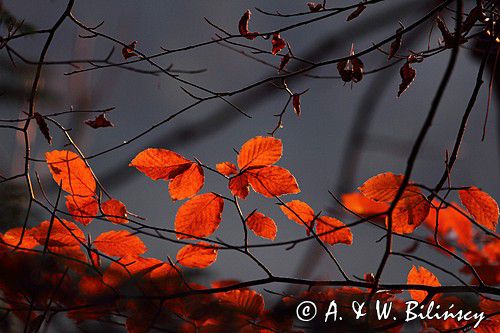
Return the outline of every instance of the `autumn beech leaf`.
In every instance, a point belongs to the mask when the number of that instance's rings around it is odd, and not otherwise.
[[[423,267],[422,266],[417,268],[413,266],[409,273],[407,279],[407,283],[413,285],[423,285],[433,287],[437,287],[441,286],[441,285],[435,275]],[[408,290],[412,298],[420,303],[425,299],[428,293],[426,291],[416,290]]]
[[[395,197],[404,178],[404,175],[398,175],[388,172],[386,173],[379,174],[367,180],[362,186],[358,188],[362,194],[368,198],[378,202],[391,202]],[[413,196],[421,194],[421,191],[415,186],[410,184],[405,189],[403,193],[402,198]]]
[[[65,220],[60,220],[56,218],[52,223],[52,228],[50,221],[44,221],[38,226],[32,229],[32,235],[41,245],[45,245],[49,229],[50,228],[48,247],[55,247],[78,246],[85,242],[85,236],[81,229],[79,229],[77,225],[72,222]]]
[[[178,232],[177,237],[179,239],[188,239],[194,237],[206,237],[211,235],[218,227],[221,221],[224,204],[223,199],[213,193],[207,193],[205,194],[197,195],[183,204],[178,210],[175,219],[175,231]]]
[[[407,89],[416,77],[416,71],[413,67],[412,69],[410,62],[407,61],[401,68],[400,70],[400,74],[402,81],[399,87],[398,93],[397,96],[400,97],[403,92],[407,90]]]
[[[278,70],[280,73],[283,70],[290,60],[291,58],[291,56],[289,52],[286,54],[281,58]]]
[[[256,38],[258,34],[258,32],[250,32],[249,29],[249,23],[251,15],[251,10],[246,10],[240,19],[238,26],[239,31],[241,35],[247,39],[252,40]]]
[[[364,65],[362,61],[358,58],[353,56],[355,53],[354,48],[352,45],[350,53],[350,59],[343,60],[337,63],[337,69],[341,78],[345,82],[352,82],[356,83],[362,80],[364,73]]]
[[[157,259],[153,258],[147,258],[132,256],[127,256],[119,259],[118,261],[114,261],[108,266],[103,275],[103,280],[105,284],[111,287],[117,287],[129,283],[131,277],[141,277],[158,267],[162,266],[164,263]]]
[[[326,216],[320,216],[316,221],[316,233],[321,240],[326,243],[332,245],[340,243],[351,245],[353,239],[352,234],[349,228],[345,226],[345,224],[338,220],[332,217]]]
[[[95,129],[109,127],[114,127],[114,125],[106,118],[106,114],[104,113],[103,113],[99,115],[94,119],[89,119],[85,121],[85,124]]]
[[[292,98],[292,101],[294,112],[297,116],[300,116],[301,112],[301,103],[300,99],[301,95],[299,94],[294,94]]]
[[[310,11],[313,12],[317,12],[323,9],[323,5],[320,3],[312,2],[308,2],[307,5]]]
[[[147,249],[143,242],[136,236],[125,230],[119,231],[109,231],[101,234],[92,242],[96,249],[105,254],[110,256],[125,257],[125,256],[130,257],[138,256],[146,252]]]
[[[281,140],[271,137],[264,137],[258,136],[249,140],[243,144],[237,158],[238,167],[242,170],[250,167],[271,165],[277,162],[282,157],[282,145]]]
[[[249,170],[247,172],[248,180],[254,191],[255,191],[267,197],[271,197],[280,196],[286,194],[295,194],[301,192],[294,176],[287,170],[278,166],[269,166],[261,168]]]
[[[34,115],[36,122],[41,133],[42,133],[49,145],[52,144],[52,137],[51,137],[49,128],[43,116],[37,112],[35,112]]]
[[[102,204],[101,207],[102,212],[106,215],[106,219],[113,223],[118,224],[123,224],[128,223],[127,212],[126,207],[121,201],[114,199],[110,199]]]
[[[189,168],[177,176],[170,182],[169,187],[169,192],[172,200],[180,200],[192,197],[193,196],[200,191],[204,184],[204,173],[202,167],[196,163],[193,163]]]
[[[23,227],[17,227],[8,230],[2,236],[0,233],[0,244],[3,242],[13,247],[17,246],[18,248],[25,249],[32,249],[40,244],[38,242],[33,235],[33,231],[29,229],[25,229],[24,234],[23,233]],[[23,236],[22,241],[21,240],[21,235]]]
[[[287,218],[293,221],[302,226],[309,225],[311,221],[313,221],[315,217],[314,210],[306,203],[299,200],[294,200],[283,205],[281,205],[280,208]]]
[[[249,192],[249,183],[248,178],[246,174],[241,174],[230,179],[229,184],[229,190],[230,188],[232,194],[239,197],[239,198],[244,199],[248,196]]]
[[[233,163],[229,162],[221,162],[223,163],[218,163],[216,166],[216,170],[222,174],[229,177],[229,176],[236,175],[238,172],[237,168]]]
[[[264,312],[264,298],[258,293],[252,290],[248,289],[240,289],[238,290],[234,290],[222,293],[217,293],[216,296],[222,304],[233,308],[242,314],[252,317],[257,317]]]
[[[269,239],[274,240],[276,236],[277,230],[276,224],[272,219],[257,211],[256,211],[247,217],[245,221],[247,226],[251,230],[258,236]]]
[[[170,180],[188,169],[193,162],[170,150],[157,148],[150,148],[141,152],[133,159],[129,165],[136,168],[147,176],[154,180],[162,179],[165,180]]]
[[[430,204],[426,198],[422,195],[417,195],[415,196],[411,196],[400,199],[396,205],[392,213],[392,230],[397,233],[406,234],[412,233],[427,217],[429,214],[430,208]]]
[[[366,8],[367,7],[363,4],[360,4],[346,19],[346,21],[349,21],[354,19],[358,17]]]
[[[137,56],[136,52],[135,54],[135,49],[137,45],[137,41],[133,41],[128,45],[123,47],[122,50],[122,57],[123,55],[124,59],[128,59],[132,57]]]
[[[215,262],[217,258],[217,251],[216,247],[212,246],[208,243],[204,242],[200,242],[194,245],[189,244],[180,249],[177,254],[176,259],[178,263],[186,267],[193,268],[205,268],[209,266]]]
[[[47,152],[45,155],[48,166],[53,178],[58,185],[61,184],[64,191],[76,196],[91,196],[95,194],[96,184],[95,180],[90,169],[80,157],[75,153],[66,150],[60,151],[55,151]]]
[[[275,32],[273,35],[271,42],[272,42],[272,54],[275,55],[279,53],[284,47],[285,49],[286,44],[285,40],[280,37],[280,33]]]
[[[459,190],[459,196],[462,203],[470,214],[473,216],[475,221],[490,230],[495,231],[499,217],[499,208],[497,202],[487,193],[473,186],[467,189]]]
[[[66,206],[69,212],[74,220],[83,224],[83,225],[87,225],[98,215],[99,209],[99,205],[97,201],[94,197],[83,197],[67,195],[66,198]]]
[[[166,149],[150,148],[141,152],[131,161],[130,166],[136,167],[140,171],[154,180],[161,179],[166,181],[171,180],[169,186],[169,190],[172,200],[180,200],[192,197],[201,190],[204,184],[204,174],[202,168],[198,163],[191,161],[176,153]]]
[[[385,213],[389,209],[389,205],[384,202],[377,202],[366,197],[363,194],[355,192],[356,193],[349,193],[342,195],[341,199],[344,206],[348,209],[359,215],[364,216],[370,216]]]
[[[388,60],[392,59],[396,54],[400,48],[402,43],[402,32],[404,29],[405,28],[401,27],[396,30],[396,36],[395,40],[391,43],[388,55]]]

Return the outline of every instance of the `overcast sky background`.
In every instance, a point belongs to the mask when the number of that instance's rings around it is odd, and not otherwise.
[[[334,206],[327,190],[334,190],[341,179],[339,169],[347,136],[358,108],[367,107],[374,114],[366,150],[362,155],[352,191],[368,178],[382,172],[403,173],[410,148],[427,113],[449,57],[448,51],[415,65],[418,77],[400,99],[396,98],[400,78],[398,66],[365,78],[352,86],[330,79],[316,80],[303,78],[289,81],[293,91],[310,90],[302,99],[302,114],[299,119],[289,110],[284,119],[284,127],[276,135],[283,140],[284,155],[278,165],[289,169],[296,177],[302,191],[299,195],[287,196],[284,200],[300,199],[306,201],[317,211]],[[166,183],[153,181],[127,165],[136,154],[149,146],[171,149],[189,158],[195,157],[212,166],[221,161],[236,161],[232,147],[238,149],[247,139],[268,133],[276,124],[275,114],[281,111],[287,96],[269,84],[262,89],[231,99],[254,118],[245,118],[221,101],[209,102],[185,113],[133,143],[91,161],[94,170],[115,197],[124,202],[129,210],[147,218],[147,224],[172,228],[176,210],[182,203],[170,201]],[[39,104],[38,111],[43,114],[67,110],[72,106],[76,109],[117,108],[108,115],[116,127],[94,130],[81,123],[88,117],[60,119],[73,133],[86,156],[114,146],[142,131],[192,102],[179,88],[178,84],[164,75],[150,76],[113,68],[68,76],[69,66],[53,66],[43,71],[43,87],[55,93],[58,100]],[[76,16],[91,27],[105,21],[100,30],[127,43],[137,39],[139,49],[147,54],[159,52],[161,47],[174,48],[209,40],[217,32],[204,21],[205,17],[236,34],[238,20],[247,8],[260,7],[269,11],[293,12],[306,10],[305,1],[77,1],[74,10]],[[398,27],[398,20],[408,27],[438,1],[385,1],[369,7],[358,19],[345,23],[347,13],[281,34],[293,46],[294,54],[314,60],[329,59],[347,55],[353,42],[357,50],[362,50],[393,33]],[[445,149],[451,150],[459,123],[474,85],[478,63],[465,48],[460,51],[458,62],[415,167],[412,180],[434,185],[443,172]],[[214,90],[231,90],[277,73],[272,69],[217,45],[205,47],[156,59],[159,64],[181,69],[207,69],[206,73],[182,77]],[[454,185],[476,185],[500,200],[499,155],[495,125],[498,114],[495,104],[491,112],[486,141],[482,144],[481,137],[487,98],[485,85],[479,94],[453,175]],[[377,269],[385,243],[374,243],[384,232],[368,225],[353,228],[353,246],[337,245],[332,250],[348,273],[359,276]],[[46,60],[65,60],[73,58],[104,58],[113,45],[102,39],[79,39],[76,35],[84,33],[68,20],[57,33]],[[16,15],[39,28],[51,27],[65,8],[66,1],[50,1],[6,0],[3,4]],[[256,250],[255,254],[277,275],[293,276],[298,264],[309,255],[309,244],[302,243],[289,251],[279,248]],[[222,250],[216,263],[205,272],[209,278],[229,278],[250,279],[264,276],[245,256]],[[242,203],[245,215],[256,208],[274,219],[278,226],[277,242],[304,236],[303,228],[285,218],[273,201],[253,193]],[[0,136],[0,171],[12,174],[21,170],[22,145],[11,132],[1,131]],[[222,222],[215,236],[234,244],[241,244],[243,237],[241,223],[231,206],[226,204]],[[266,17],[252,9],[251,29],[265,32],[298,20]],[[178,245],[142,236],[149,248],[147,255],[166,260],[166,256],[175,257]],[[385,282],[404,282],[412,263],[393,257],[384,275]],[[38,57],[44,38],[21,39],[11,45],[34,60]],[[33,157],[43,158],[44,151],[64,148],[65,140],[57,134],[51,147],[34,131]],[[228,195],[227,184],[216,175],[206,172],[206,183],[202,192],[213,191]],[[341,278],[333,264],[325,256],[312,276],[331,279]],[[15,117],[28,108],[26,102],[0,103],[2,118]],[[417,253],[457,271],[459,265],[433,251],[420,248]],[[386,64],[386,56],[378,52],[362,58],[367,71]],[[426,48],[430,21],[418,33],[413,50]],[[33,168],[48,180],[43,186],[55,188],[45,165],[39,163]],[[95,221],[86,229],[94,235],[110,227],[103,222]],[[327,53],[313,58],[308,53],[327,39]],[[457,282],[435,269],[431,269],[443,284]],[[331,65],[314,74],[337,75],[336,65]],[[270,49],[270,41],[240,41],[244,43]],[[407,248],[411,243],[397,238],[396,248]],[[263,56],[266,61],[278,65],[279,57]],[[250,244],[268,242],[251,235]],[[120,48],[111,59],[121,61]],[[366,106],[360,103],[369,94]],[[420,226],[418,233],[429,232]],[[434,46],[438,36],[434,34],[432,40]],[[152,69],[142,63],[139,68]],[[213,127],[214,118],[220,126]]]

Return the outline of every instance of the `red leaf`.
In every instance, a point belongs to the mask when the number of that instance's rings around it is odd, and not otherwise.
[[[285,40],[281,38],[279,33],[273,33],[273,36],[271,41],[272,43],[272,54],[275,55],[280,52],[284,47],[285,49],[286,44]]]
[[[39,129],[44,136],[48,143],[51,144],[52,142],[52,138],[47,124],[45,120],[42,115],[35,111],[34,116]]]
[[[193,268],[205,268],[209,266],[215,262],[217,258],[217,248],[205,242],[200,242],[195,245],[190,244],[185,246],[178,251],[176,258],[178,262],[182,265],[186,267]]]
[[[67,247],[80,246],[82,242],[85,242],[85,237],[83,232],[79,229],[77,225],[69,221],[65,220],[54,219],[50,230],[48,246],[51,247]],[[42,245],[44,245],[46,241],[50,225],[50,221],[44,221],[37,227],[32,229],[33,237]]]
[[[238,26],[240,34],[246,38],[247,39],[252,40],[256,38],[258,34],[258,32],[249,32],[249,22],[251,14],[250,10],[247,10],[242,16],[240,19]]]
[[[403,175],[396,175],[387,171],[386,173],[382,173],[368,179],[362,186],[358,188],[366,197],[378,202],[392,202],[400,187],[404,177]],[[402,198],[420,195],[421,193],[419,188],[410,184],[405,189],[403,193]]]
[[[316,234],[318,234],[320,239],[324,242],[331,245],[342,243],[349,245],[352,244],[352,234],[349,228],[345,226],[342,222],[332,217],[324,216],[320,216],[316,221]],[[320,235],[324,233],[328,234]]]
[[[124,59],[128,59],[132,57],[136,56],[138,55],[134,52],[137,45],[137,41],[134,41],[130,44],[122,48],[122,54],[124,58]]]
[[[249,183],[247,175],[244,173],[230,179],[229,184],[228,186],[231,191],[232,194],[239,197],[239,198],[244,199],[248,196],[249,192]]]
[[[249,229],[253,231],[256,235],[261,237],[266,238],[273,240],[276,238],[277,228],[275,223],[272,219],[257,211],[256,211],[246,218],[246,223]]]
[[[295,194],[301,192],[294,176],[287,170],[275,165],[255,169],[247,170],[248,179],[250,184],[255,191],[267,197],[273,197],[288,194]]]
[[[359,4],[357,8],[347,17],[346,21],[349,21],[356,18],[365,10],[366,6],[363,4]]]
[[[356,57],[352,57],[355,53],[353,46],[351,49],[350,56],[353,58],[350,58],[347,60],[340,61],[337,65],[338,71],[341,77],[344,82],[360,82],[363,78],[364,68],[364,64],[360,59]]]
[[[294,94],[293,97],[293,107],[294,111],[297,116],[300,116],[301,112],[300,94]]]
[[[185,234],[177,234],[177,238],[180,239],[193,238],[188,235],[196,237],[206,237],[211,235],[218,227],[221,220],[224,203],[223,199],[213,193],[207,193],[205,194],[197,195],[183,204],[178,210],[175,219],[175,231]]]
[[[408,88],[413,81],[416,75],[416,71],[415,69],[411,67],[411,65],[409,61],[408,61],[401,67],[400,71],[400,75],[402,79],[402,81],[399,87],[398,96],[399,98],[403,92]]]
[[[470,188],[459,191],[460,200],[467,210],[474,218],[476,222],[495,232],[499,217],[499,208],[497,203],[490,195],[476,187],[470,187]]]
[[[0,233],[0,240],[11,246],[17,246],[22,249],[31,249],[39,245],[39,243],[35,237],[32,230],[26,229],[23,236],[21,244],[20,242],[23,229],[22,227],[17,227],[11,229],[6,232],[3,236]]]
[[[107,219],[111,222],[117,224],[123,224],[128,223],[127,212],[126,207],[120,200],[112,199],[105,202],[100,206]]]
[[[308,6],[310,11],[313,12],[317,12],[323,9],[323,5],[321,3],[309,2],[308,1],[307,6]]]
[[[345,207],[359,215],[364,216],[369,216],[383,213],[387,211],[389,207],[388,203],[381,202],[377,202],[366,197],[360,193],[350,193],[342,195],[342,202]]]
[[[392,230],[395,232],[405,234],[411,233],[426,219],[429,214],[430,204],[423,195],[416,195],[403,198],[399,200],[392,214]]]
[[[95,194],[96,182],[90,169],[78,155],[70,151],[52,151],[45,154],[48,166],[53,178],[58,185],[61,183],[64,191],[76,196],[91,196]]]
[[[238,172],[237,168],[233,163],[229,162],[221,162],[223,163],[218,163],[216,166],[217,171],[228,177],[234,175],[236,175]]]
[[[72,216],[74,220],[83,224],[88,225],[94,218],[98,214],[99,210],[99,205],[97,201],[94,197],[84,197],[74,196],[68,195],[70,196],[66,196],[66,206],[69,212]]]
[[[288,63],[289,62],[291,58],[290,53],[286,53],[281,59],[279,67],[279,71],[282,71]]]
[[[398,28],[396,32],[396,36],[395,40],[391,43],[389,52],[388,59],[389,60],[394,57],[400,48],[402,43],[402,31],[405,30],[401,27],[399,28]]]
[[[85,124],[95,129],[99,128],[110,127],[114,127],[114,125],[106,118],[106,114],[104,113],[102,113],[94,119],[93,120],[91,119],[85,121]]]
[[[113,231],[105,232],[100,235],[94,240],[93,245],[101,252],[110,256],[125,257],[134,257],[143,254],[147,249],[143,242],[136,236],[127,231],[123,230],[121,231]]]
[[[282,145],[281,140],[271,137],[264,137],[258,136],[249,140],[243,144],[237,158],[238,165],[241,170],[251,167],[272,165],[280,159],[282,155]]]
[[[169,187],[169,192],[172,200],[180,200],[184,199],[189,198],[195,195],[200,191],[204,184],[204,173],[202,167],[196,163],[192,163],[190,167],[186,170],[177,176],[170,182]]]
[[[441,285],[436,277],[431,272],[427,270],[423,267],[415,268],[417,267],[413,266],[408,275],[407,283],[410,284],[430,286],[434,286],[436,287]],[[408,290],[411,296],[415,301],[421,302],[425,299],[427,295],[427,291],[415,290]]]
[[[216,296],[221,302],[233,307],[238,311],[243,314],[252,317],[256,317],[263,313],[264,309],[264,301],[263,296],[252,290],[246,289],[241,290],[235,290],[227,292],[221,293],[216,294]]]
[[[146,175],[154,180],[162,179],[165,180],[170,180],[185,171],[191,166],[193,162],[172,151],[166,149],[150,148],[141,152],[133,159],[129,165],[135,167]]]

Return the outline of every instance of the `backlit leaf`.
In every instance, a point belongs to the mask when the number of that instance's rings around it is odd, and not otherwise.
[[[186,267],[193,268],[205,268],[209,266],[215,262],[217,258],[217,249],[213,246],[208,243],[204,242],[200,242],[195,245],[190,244],[185,246],[178,251],[176,258],[179,263],[180,264]]]
[[[435,275],[423,267],[422,266],[417,268],[413,266],[409,273],[407,279],[407,283],[410,284],[419,285],[432,286],[436,287],[441,285]],[[428,293],[426,291],[416,290],[409,290],[411,297],[418,302],[422,302],[426,297]]]
[[[239,197],[239,198],[244,199],[248,196],[249,192],[249,183],[247,175],[244,173],[230,179],[228,186],[231,191],[232,194]]]
[[[267,166],[275,163],[282,157],[282,145],[281,140],[271,137],[264,137],[258,136],[247,141],[241,148],[237,160],[239,168],[243,170],[243,169],[256,166]]]
[[[243,36],[247,39],[252,40],[257,37],[258,32],[250,32],[249,29],[249,22],[251,15],[251,11],[247,9],[240,19],[238,26],[239,31],[242,36]]]
[[[124,257],[126,256],[131,257],[138,256],[144,253],[147,249],[143,242],[136,236],[125,230],[119,231],[111,231],[102,233],[94,240],[93,244],[97,250],[110,256]]]
[[[246,218],[246,223],[249,229],[253,231],[256,235],[261,237],[266,238],[273,240],[276,238],[277,228],[275,223],[272,219],[257,211],[256,211]]]
[[[218,163],[216,166],[217,171],[228,177],[234,175],[236,175],[238,172],[237,168],[233,163],[229,162],[221,162],[223,163]]]
[[[267,197],[281,196],[287,194],[295,194],[301,192],[294,176],[287,170],[278,166],[269,166],[261,168],[249,170],[247,173],[249,182],[253,189],[257,192]]]
[[[495,231],[499,216],[499,208],[497,203],[490,195],[476,187],[471,187],[467,189],[459,190],[460,200],[467,210],[474,218],[476,222],[493,231]]]
[[[196,163],[192,163],[190,167],[186,170],[177,176],[170,182],[169,187],[169,192],[172,200],[180,200],[192,197],[200,191],[204,184],[204,173],[202,167]]]
[[[123,224],[128,223],[126,206],[120,201],[115,199],[110,199],[101,205],[102,212],[106,215],[106,219],[113,223],[118,224]]]
[[[341,243],[349,245],[352,244],[352,234],[349,228],[345,226],[345,224],[338,220],[332,217],[326,216],[320,216],[316,221],[316,233],[322,241],[328,244],[332,245],[336,244]],[[335,229],[337,231],[331,231]],[[324,233],[328,234],[320,235]]]
[[[380,202],[391,202],[394,198],[399,189],[404,177],[403,175],[396,175],[392,173],[388,172],[386,173],[379,174],[367,180],[362,186],[358,188],[364,196],[373,200]],[[417,187],[412,185],[408,185],[403,193],[402,198],[416,195],[420,195],[420,191]]]
[[[426,198],[422,195],[415,196],[411,196],[400,199],[397,204],[392,214],[392,230],[395,232],[405,234],[411,233],[426,219],[429,214],[430,204]]]
[[[70,151],[62,150],[64,151],[52,151],[45,154],[48,166],[53,178],[58,185],[62,182],[62,189],[71,194],[77,196],[90,196],[94,195],[96,187],[96,183],[91,171],[82,159],[77,154]]]
[[[234,308],[242,314],[247,315],[251,317],[256,317],[263,313],[264,309],[264,301],[263,296],[253,290],[245,289],[240,290],[235,290],[216,294],[216,296],[222,303]]]
[[[77,225],[72,222],[65,220],[60,221],[57,218],[53,220],[52,227],[50,227],[50,221],[44,221],[37,227],[32,229],[34,238],[42,245],[44,245],[46,241],[49,228],[50,230],[48,246],[53,247],[78,246],[85,242],[85,237],[83,232],[79,229]]]
[[[67,195],[66,198],[66,206],[69,212],[74,220],[83,224],[88,225],[98,214],[99,210],[99,206],[97,200],[93,197],[83,197]]]
[[[162,179],[165,180],[170,180],[186,170],[191,166],[193,162],[172,151],[164,149],[154,148],[150,148],[141,152],[133,159],[129,165],[135,167],[146,175],[154,180]]]
[[[211,235],[218,227],[221,220],[224,203],[223,199],[213,193],[207,193],[205,194],[197,195],[183,204],[178,210],[175,219],[175,231],[188,235],[177,234],[178,239],[192,238],[188,234],[197,237],[206,237]]]

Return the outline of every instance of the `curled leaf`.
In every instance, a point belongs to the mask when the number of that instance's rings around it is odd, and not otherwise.
[[[137,41],[133,41],[133,42],[128,45],[129,46],[124,46],[122,49],[122,56],[125,58],[123,59],[128,59],[132,57],[136,56],[138,55],[134,52],[137,45]]]
[[[389,52],[388,56],[388,60],[392,59],[396,54],[400,48],[402,43],[402,31],[404,30],[403,27],[399,27],[396,32],[396,36],[395,40],[391,43]]]
[[[114,127],[114,125],[106,118],[106,114],[104,113],[102,113],[94,119],[93,120],[91,119],[85,121],[85,124],[95,129],[99,128],[110,127]]]
[[[367,7],[363,4],[359,4],[357,8],[347,17],[346,21],[349,21],[358,17],[366,8]]]
[[[301,112],[300,94],[294,94],[292,98],[293,106],[294,111],[297,116],[300,116]]]
[[[413,67],[412,69],[410,62],[407,61],[401,68],[400,71],[400,75],[402,79],[402,81],[400,85],[399,86],[398,97],[400,97],[403,92],[408,88],[413,81],[416,75],[416,71]]]
[[[275,55],[280,52],[284,47],[285,49],[286,44],[285,40],[280,37],[280,33],[273,33],[273,36],[271,41],[272,43],[272,54]]]
[[[288,53],[284,55],[281,59],[279,67],[279,71],[282,71],[288,63],[290,60],[291,56],[289,52]]]
[[[317,12],[323,9],[323,5],[320,3],[312,2],[308,2],[307,5],[310,11],[313,12]]]
[[[249,22],[251,14],[251,10],[247,10],[242,16],[240,19],[238,26],[240,34],[246,38],[247,39],[252,40],[256,38],[258,34],[258,32],[250,32],[249,29]]]
[[[51,144],[52,142],[52,138],[47,124],[45,120],[42,115],[35,111],[34,116],[39,129],[44,136],[48,143]]]

